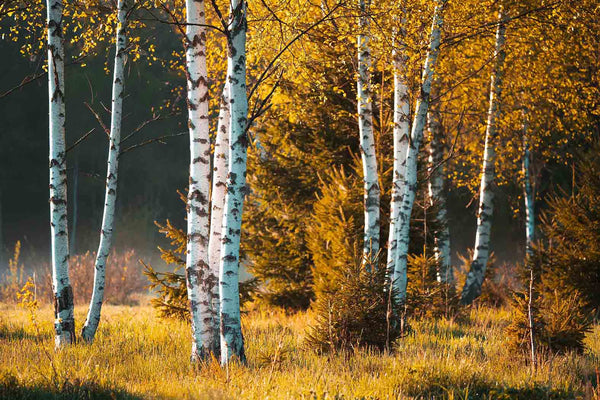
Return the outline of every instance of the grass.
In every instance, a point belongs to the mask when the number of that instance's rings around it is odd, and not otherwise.
[[[363,350],[333,355],[318,355],[303,347],[303,336],[311,314],[303,313],[289,316],[274,310],[255,310],[244,316],[243,325],[247,347],[248,365],[234,364],[222,369],[216,361],[197,368],[190,365],[190,330],[183,322],[159,320],[150,306],[105,306],[96,342],[92,345],[78,344],[57,353],[53,350],[52,311],[47,305],[38,312],[39,330],[31,324],[27,311],[14,305],[0,304],[0,398],[23,399],[53,398],[120,399],[158,398],[223,399],[468,399],[558,399],[565,398],[598,399],[596,368],[600,366],[600,326],[596,325],[586,339],[586,351],[582,354],[571,353],[553,357],[542,355],[538,371],[532,376],[524,355],[511,353],[507,348],[503,331],[509,317],[506,311],[491,309],[474,309],[465,323],[442,320],[414,322],[412,333],[397,343],[396,350],[392,355]],[[77,322],[84,321],[85,309],[79,306],[76,310]]]

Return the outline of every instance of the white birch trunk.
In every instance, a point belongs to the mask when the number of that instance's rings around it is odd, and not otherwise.
[[[372,98],[370,77],[371,59],[369,41],[369,0],[359,0],[360,13],[359,22],[359,33],[357,38],[358,54],[358,72],[357,85],[358,107],[358,118],[361,154],[363,170],[364,202],[364,241],[363,254],[375,256],[379,252],[380,220],[380,193],[376,153],[372,119]]]
[[[499,102],[502,86],[502,72],[505,56],[504,44],[505,40],[505,26],[503,22],[504,15],[501,7],[498,16],[498,25],[496,34],[495,53],[495,64],[491,77],[489,107],[486,130],[482,177],[480,188],[480,196],[474,254],[461,296],[461,304],[471,304],[474,299],[480,295],[490,251],[490,239],[493,211],[493,187],[495,176],[495,141],[498,129],[497,124],[499,113]]]
[[[442,129],[439,111],[430,109],[428,116],[428,122],[430,138],[428,165],[429,180],[428,185],[428,192],[431,204],[437,206],[437,213],[436,217],[437,227],[434,233],[434,239],[435,243],[434,252],[435,258],[438,265],[437,277],[438,281],[451,285],[454,283],[454,277],[451,262],[450,236],[447,217],[446,198],[444,190],[444,167],[443,163],[444,155],[444,146],[442,140]]]
[[[114,227],[114,219],[117,193],[118,171],[124,90],[124,68],[127,55],[126,51],[127,31],[127,15],[129,8],[126,0],[119,0],[117,14],[118,22],[115,39],[116,43],[113,78],[112,95],[111,120],[108,157],[107,164],[107,174],[105,192],[105,199],[99,245],[96,257],[93,292],[86,320],[82,330],[82,338],[87,342],[93,342],[101,317],[101,310],[104,298],[106,263],[111,249]]]
[[[212,189],[211,194],[211,219],[209,245],[209,262],[211,274],[218,277],[221,257],[221,238],[224,206],[227,189],[227,177],[229,154],[230,107],[229,90],[229,86],[227,81],[224,86],[221,101],[214,152],[213,161]],[[219,286],[215,285],[212,294],[212,306],[215,311],[215,317],[213,323],[215,331],[218,332],[220,328],[219,317],[220,302],[219,301]],[[220,339],[216,337],[215,349],[220,349]]]
[[[405,181],[403,189],[402,201],[396,225],[397,235],[397,243],[392,281],[396,291],[397,301],[402,305],[406,299],[407,275],[407,261],[409,242],[410,220],[417,189],[417,170],[418,154],[426,121],[429,104],[429,98],[435,63],[438,56],[444,8],[447,0],[438,0],[434,13],[429,47],[423,70],[421,89],[416,104],[409,145],[407,149],[405,173]]]
[[[210,225],[209,210],[210,170],[209,102],[208,95],[208,82],[206,60],[206,27],[201,25],[205,24],[204,0],[186,0],[187,27],[186,32],[186,57],[188,100],[188,122],[190,138],[190,170],[187,211],[187,230],[188,238],[186,260],[186,279],[192,326],[192,361],[204,360],[212,354],[219,354],[216,346],[218,334],[214,329],[215,311],[212,307],[211,300],[218,278],[210,269],[208,255],[208,245]]]
[[[407,58],[403,51],[405,50],[403,41],[404,37],[402,29],[397,38],[398,44],[398,49],[394,48],[393,52],[394,84],[393,144],[394,148],[393,175],[391,194],[390,221],[388,241],[388,245],[387,260],[386,265],[391,277],[394,269],[398,230],[396,228],[399,213],[402,201],[407,152],[409,141],[410,124],[409,120],[410,114],[410,107],[408,91],[408,87],[405,76]]]
[[[528,139],[528,124],[526,112],[524,110],[523,133],[523,164],[522,162],[523,179],[524,187],[523,185],[526,216],[526,253],[527,257],[531,256],[533,252],[532,244],[533,244],[535,233],[535,208],[533,188],[531,183],[530,170],[531,157]]]
[[[55,343],[57,348],[75,342],[75,325],[73,311],[73,292],[70,284],[68,267],[69,263],[67,204],[67,187],[65,133],[64,74],[64,67],[63,4],[62,0],[47,0],[48,54],[49,104],[49,132],[50,212],[52,273],[55,313]]]
[[[227,191],[223,215],[221,258],[219,280],[220,306],[221,364],[227,364],[232,356],[236,356],[240,361],[245,362],[244,342],[241,329],[239,287],[240,240],[244,199],[247,191],[246,184],[246,171],[248,138],[246,133],[248,106],[246,87],[246,33],[247,25],[246,14],[247,4],[245,0],[231,0],[227,81],[229,85],[231,117],[229,143],[230,147],[228,171]]]

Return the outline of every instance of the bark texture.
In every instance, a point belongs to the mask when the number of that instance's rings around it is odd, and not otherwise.
[[[364,242],[363,253],[375,255],[379,252],[380,230],[380,192],[372,115],[372,95],[370,78],[371,60],[369,41],[369,4],[370,0],[359,0],[360,13],[359,22],[359,33],[357,38],[358,52],[358,75],[357,84],[358,106],[358,118],[361,155],[363,170],[364,202]]]
[[[426,122],[429,104],[429,99],[435,64],[438,56],[441,32],[443,21],[443,13],[447,0],[438,0],[434,13],[428,51],[423,69],[421,89],[416,104],[409,145],[406,154],[405,181],[403,189],[402,200],[395,229],[397,230],[397,244],[392,282],[397,291],[398,301],[402,304],[406,299],[407,277],[407,261],[409,242],[410,220],[417,189],[417,165],[419,148],[421,143]]]
[[[435,248],[434,249],[435,258],[438,264],[438,272],[437,277],[438,281],[452,285],[454,282],[454,278],[451,261],[451,256],[450,237],[446,204],[446,197],[444,187],[444,154],[443,131],[440,113],[436,108],[432,106],[428,114],[428,121],[430,141],[428,163],[428,171],[429,177],[428,188],[428,192],[431,204],[437,206],[437,214],[436,216],[437,228],[434,233]]]
[[[393,143],[394,147],[393,176],[391,195],[390,220],[388,243],[387,263],[386,263],[388,271],[394,270],[398,231],[396,228],[399,212],[401,207],[404,183],[407,151],[409,142],[410,124],[409,120],[410,114],[410,107],[408,91],[408,87],[405,75],[407,58],[404,53],[404,32],[401,30],[395,38],[395,42],[396,46],[393,51],[394,85]]]
[[[239,287],[240,236],[241,232],[244,199],[247,192],[246,181],[248,136],[247,135],[247,122],[248,104],[246,88],[246,35],[247,25],[246,14],[247,4],[245,0],[231,0],[227,80],[230,92],[230,109],[231,115],[229,143],[230,147],[228,171],[227,190],[223,215],[221,258],[219,280],[220,306],[221,363],[226,365],[233,355],[245,362],[244,342],[241,329]]]
[[[93,342],[101,317],[101,310],[104,298],[106,263],[111,249],[114,227],[114,219],[117,194],[118,168],[121,134],[122,114],[124,91],[124,68],[127,55],[126,51],[127,33],[127,21],[128,7],[127,0],[119,0],[117,13],[116,48],[113,77],[111,119],[106,182],[102,226],[100,233],[100,240],[95,262],[94,286],[87,317],[82,330],[82,339],[87,342]]]
[[[218,278],[219,274],[221,255],[222,230],[223,214],[227,189],[227,176],[229,156],[230,105],[229,90],[229,86],[226,81],[224,86],[221,100],[215,144],[213,160],[213,165],[211,205],[211,219],[209,245],[209,261],[211,273]],[[220,327],[219,318],[220,301],[219,300],[219,286],[215,285],[212,294],[212,306],[215,311],[215,317],[213,323],[215,331],[219,332]],[[220,348],[220,338],[216,337],[215,348]]]
[[[69,278],[69,257],[67,207],[67,183],[65,137],[64,69],[64,42],[62,21],[64,6],[62,0],[47,0],[48,77],[49,101],[49,144],[50,200],[51,252],[55,318],[54,328],[55,332],[55,345],[59,348],[75,342],[75,325],[73,311],[73,292]]]
[[[522,164],[524,197],[526,216],[526,253],[527,257],[531,257],[533,250],[532,246],[535,236],[535,208],[533,188],[531,182],[530,169],[531,157],[528,138],[528,124],[526,111],[524,111],[523,132],[523,160]]]
[[[197,361],[218,354],[217,341],[218,333],[214,328],[216,313],[212,306],[212,295],[218,282],[217,277],[209,267],[208,246],[210,226],[209,210],[210,170],[209,102],[208,95],[208,82],[206,60],[206,27],[201,25],[205,24],[205,6],[203,0],[186,0],[186,16],[188,24],[186,30],[186,69],[188,97],[188,123],[190,138],[190,170],[187,209],[187,229],[188,239],[186,257],[186,279],[192,326],[192,361]]]
[[[474,254],[461,296],[461,304],[471,304],[480,294],[490,251],[490,236],[492,224],[494,194],[493,189],[495,174],[495,143],[498,130],[497,124],[500,111],[499,105],[502,88],[502,73],[504,65],[505,55],[504,45],[505,41],[504,11],[500,8],[496,35],[495,50],[495,62],[491,77],[489,106],[486,130],[482,177],[481,179],[479,204]]]

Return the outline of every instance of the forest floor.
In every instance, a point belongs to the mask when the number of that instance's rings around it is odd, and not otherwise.
[[[596,368],[600,366],[600,324],[586,338],[586,352],[541,358],[537,372],[532,375],[525,356],[509,351],[503,331],[510,317],[506,311],[483,308],[472,310],[465,322],[438,320],[413,323],[414,331],[398,342],[392,355],[363,350],[333,355],[317,355],[303,346],[303,336],[311,314],[286,315],[279,311],[255,310],[242,317],[248,363],[221,368],[216,361],[197,368],[190,366],[190,330],[184,322],[158,319],[154,310],[146,304],[135,306],[105,306],[97,338],[92,345],[78,344],[57,353],[53,348],[51,306],[44,306],[36,314],[38,323],[33,323],[27,310],[11,304],[0,304],[0,398],[105,398],[109,399],[168,398],[219,399],[471,399],[548,399],[570,398],[593,399],[598,395]],[[85,316],[85,307],[76,307],[76,321],[81,325]]]

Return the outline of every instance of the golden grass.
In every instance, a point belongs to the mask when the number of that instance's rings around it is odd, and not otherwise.
[[[554,357],[542,356],[538,372],[532,376],[524,356],[508,352],[503,332],[508,318],[507,312],[489,309],[473,310],[466,323],[438,320],[413,323],[414,332],[397,343],[395,354],[387,355],[365,350],[335,355],[317,355],[302,346],[303,335],[311,316],[305,313],[288,316],[278,311],[254,310],[244,317],[243,322],[247,348],[248,366],[234,364],[224,369],[214,362],[195,369],[189,362],[190,330],[183,322],[159,320],[149,305],[132,306],[105,306],[97,339],[93,345],[78,344],[58,353],[53,350],[52,311],[47,305],[39,311],[39,334],[31,323],[26,311],[14,305],[1,304],[0,312],[0,398],[177,398],[210,399],[379,399],[414,398],[432,399],[495,398],[573,398],[592,399],[597,396],[595,368],[600,366],[600,325],[586,339],[587,348],[584,354],[568,354]],[[84,321],[85,308],[77,307],[76,313],[77,322]]]

